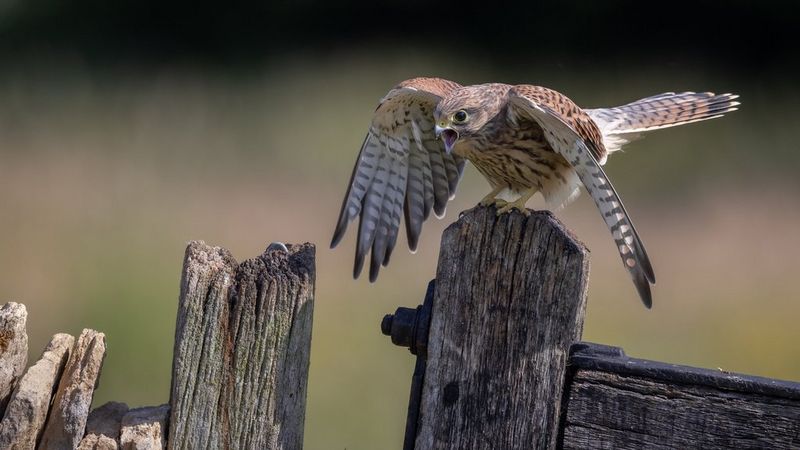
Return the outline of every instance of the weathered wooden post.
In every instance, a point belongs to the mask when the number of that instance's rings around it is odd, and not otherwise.
[[[238,264],[227,250],[192,241],[186,251],[181,286],[174,355],[168,448],[175,449],[221,448],[302,449],[308,367],[309,361],[315,274],[314,247],[310,244],[284,246],[273,244],[259,257]]]
[[[535,212],[528,216],[518,213],[496,216],[494,209],[477,207],[469,211],[446,230],[443,236],[430,316],[430,331],[423,343],[427,359],[420,391],[418,412],[409,411],[411,436],[406,436],[405,448],[428,449],[475,449],[492,448],[515,449],[556,448],[561,404],[570,345],[580,339],[583,325],[588,275],[588,251],[549,212]],[[396,318],[384,320],[384,333],[397,334],[399,326],[390,327]]]

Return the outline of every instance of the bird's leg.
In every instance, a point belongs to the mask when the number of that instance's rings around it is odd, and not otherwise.
[[[482,199],[479,203],[480,206],[487,206],[494,205],[498,207],[506,206],[504,205],[508,203],[506,201],[501,199],[497,199],[496,196],[505,189],[505,186],[501,185],[494,187],[492,191]]]
[[[504,206],[508,203],[505,200],[496,198],[496,196],[506,188],[506,186],[500,186],[494,187],[492,191],[487,195],[474,207],[467,210],[463,211],[459,214],[459,218],[466,214],[467,212],[477,208],[482,207],[494,206],[495,208],[499,208]]]
[[[515,208],[527,216],[529,213],[525,206],[527,202],[538,190],[538,188],[534,187],[528,189],[524,191],[518,199],[512,202],[509,202],[497,210],[497,216],[508,212]]]

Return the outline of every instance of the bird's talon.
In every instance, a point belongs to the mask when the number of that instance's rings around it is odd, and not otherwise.
[[[504,206],[507,202],[504,200],[496,198],[505,188],[502,186],[497,186],[479,202],[479,205],[485,207],[492,206],[499,207]]]
[[[479,203],[480,206],[486,207],[490,206],[501,207],[508,203],[505,200],[501,199],[492,198],[482,199]]]
[[[514,202],[507,202],[501,207],[497,211],[497,216],[510,212],[515,209],[521,213],[526,216],[530,216],[530,212],[525,206],[525,202],[516,201]]]
[[[506,213],[511,211],[513,208],[513,206],[507,204],[502,207],[497,209],[497,216],[499,216]]]

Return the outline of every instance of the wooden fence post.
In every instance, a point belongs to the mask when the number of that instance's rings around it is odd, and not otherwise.
[[[306,392],[310,350],[315,273],[314,246],[310,244],[284,246],[272,244],[262,256],[238,264],[227,250],[192,241],[186,250],[179,303],[173,364],[168,448],[175,449],[218,448],[302,449]]]
[[[427,349],[427,360],[417,427],[416,450],[492,448],[515,449],[555,448],[569,347],[580,338],[583,325],[588,277],[588,251],[549,212],[535,212],[528,216],[518,213],[496,216],[494,209],[478,207],[467,212],[445,231],[442,239]]]

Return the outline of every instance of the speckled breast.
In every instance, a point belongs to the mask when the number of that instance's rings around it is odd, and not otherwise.
[[[569,168],[567,161],[562,157],[554,152],[545,140],[541,129],[537,124],[529,122],[512,127],[507,122],[504,117],[499,117],[487,123],[478,135],[463,140],[454,149],[455,153],[471,161],[487,179],[493,187],[504,186],[514,191],[521,192],[533,187],[541,190],[554,179],[566,184],[564,174]]]

